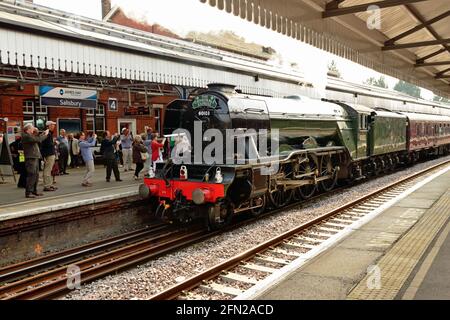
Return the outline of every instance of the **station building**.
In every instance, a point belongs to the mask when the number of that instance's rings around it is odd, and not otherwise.
[[[11,138],[25,122],[32,122],[41,129],[46,120],[56,121],[59,130],[65,128],[67,132],[96,131],[100,135],[105,129],[115,133],[128,126],[135,135],[144,131],[146,125],[160,132],[164,119],[164,107],[175,99],[186,99],[211,83],[233,84],[244,94],[280,97],[295,95],[351,101],[370,107],[383,107],[395,111],[414,112],[416,104],[429,106],[431,113],[448,114],[449,109],[427,101],[423,101],[385,90],[352,84],[333,77],[328,79],[326,95],[305,79],[303,73],[295,69],[287,70],[281,66],[275,66],[267,61],[271,49],[261,47],[262,52],[243,52],[242,47],[235,50],[218,45],[209,45],[215,40],[210,37],[201,37],[201,44],[193,42],[199,35],[188,41],[179,39],[164,28],[146,25],[129,19],[119,8],[111,8],[108,1],[103,1],[103,21],[70,15],[64,12],[39,6],[29,2],[21,3],[10,0],[0,0],[0,118],[8,118],[7,129]],[[42,103],[43,96],[41,88],[50,86],[57,91],[81,90],[95,92],[95,108],[87,108],[61,104],[55,105]],[[378,98],[373,99],[376,89]]]
[[[178,96],[161,93],[160,95],[148,96],[147,101],[139,94],[130,94],[117,90],[105,90],[99,91],[97,109],[83,109],[66,106],[50,106],[41,104],[39,92],[39,86],[28,84],[25,85],[10,85],[3,87],[0,93],[0,117],[8,119],[8,126],[12,132],[18,132],[20,127],[24,124],[30,122],[41,129],[47,120],[51,120],[57,123],[58,132],[61,128],[69,132],[76,133],[83,131],[95,131],[98,135],[107,129],[113,133],[118,132],[125,127],[129,128],[134,134],[144,132],[145,126],[149,126],[160,132],[163,121],[164,107]]]
[[[62,69],[56,76],[51,74],[56,70],[43,70],[36,67],[21,69],[20,66],[9,68],[7,63],[3,63],[0,78],[0,118],[8,118],[8,134],[19,132],[21,126],[29,122],[42,129],[48,119],[57,123],[57,129],[64,129],[68,132],[93,131],[100,134],[107,129],[113,133],[118,132],[125,127],[130,128],[134,134],[143,132],[146,126],[152,127],[156,131],[160,132],[164,118],[164,110],[166,105],[175,99],[180,98],[184,89],[179,86],[175,88],[171,82],[158,79],[159,82],[128,81],[127,76],[117,76],[113,79],[94,79],[97,75],[89,74],[85,72],[68,72]],[[102,9],[103,21],[99,21],[83,18],[84,22],[92,28],[103,27],[109,28],[113,25],[124,27],[120,32],[132,33],[139,32],[143,35],[152,34],[159,43],[167,42],[171,43],[173,39],[181,43],[186,42],[164,27],[137,21],[127,16],[118,6],[112,7],[109,0],[102,0]],[[52,105],[42,103],[41,87],[50,85],[57,89],[87,90],[91,89],[97,91],[96,104],[96,109],[81,108],[67,105]],[[70,24],[70,20],[64,13],[52,9],[50,14],[39,16],[37,20],[50,21],[56,18],[61,25]],[[37,6],[31,0],[25,2],[20,14],[25,15],[31,10],[39,9],[37,14],[47,11],[41,7]],[[267,62],[269,55],[261,51],[261,56],[250,55],[257,61]],[[34,80],[25,79],[29,73],[31,68],[37,76]],[[16,80],[24,70],[24,79]],[[4,9],[11,9],[6,0]],[[234,56],[241,56],[247,53],[243,52]],[[211,45],[218,48],[218,42]],[[245,50],[245,46],[241,46],[240,50]],[[203,46],[194,45],[197,49]],[[186,39],[188,43],[194,39]],[[198,51],[196,55],[205,53]],[[3,48],[3,53],[8,49]],[[228,52],[233,51],[228,47]],[[113,27],[113,31],[118,30]],[[190,87],[191,91],[195,88]]]

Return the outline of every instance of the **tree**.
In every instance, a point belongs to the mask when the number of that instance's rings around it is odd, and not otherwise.
[[[421,90],[419,87],[401,80],[395,85],[394,90],[404,93],[417,98],[421,98]]]
[[[378,79],[371,77],[364,82],[365,84],[373,86],[387,89],[388,87],[387,82],[386,84],[385,78],[384,76],[380,76],[380,78]]]
[[[329,76],[333,76],[338,78],[342,78],[341,75],[341,73],[337,67],[337,64],[333,59],[330,64],[328,66],[328,74]]]

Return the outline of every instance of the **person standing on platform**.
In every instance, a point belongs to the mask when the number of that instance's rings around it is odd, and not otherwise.
[[[85,163],[86,167],[86,173],[84,177],[82,182],[82,186],[87,187],[92,187],[92,178],[94,174],[95,170],[93,153],[91,148],[95,146],[96,144],[97,135],[95,133],[87,139],[85,133],[81,132],[80,135],[80,140],[79,142],[81,155]]]
[[[164,148],[165,140],[166,140],[165,137],[161,143],[158,142],[159,135],[158,133],[154,133],[152,137],[151,150],[152,163],[153,167],[153,171],[156,172],[156,162],[162,160],[161,153],[160,154],[161,148]]]
[[[27,173],[26,189],[25,194],[26,198],[36,198],[36,196],[42,196],[42,193],[38,193],[37,188],[39,177],[39,164],[41,157],[41,155],[38,144],[42,142],[46,139],[49,134],[48,128],[40,137],[36,133],[38,132],[36,128],[31,124],[24,125],[22,136],[22,142],[24,150],[25,158],[25,166]]]
[[[150,153],[149,155],[145,161],[144,164],[143,172],[145,177],[150,177],[150,169],[152,165],[152,158]],[[141,134],[141,136],[144,145],[147,149],[149,154],[150,152],[151,154],[151,142],[152,144],[151,136],[149,140],[148,137],[146,133]]]
[[[47,121],[46,125],[48,129],[49,133],[46,139],[42,142],[41,147],[41,153],[44,160],[43,178],[44,184],[44,191],[47,192],[55,191],[58,188],[52,185],[52,171],[55,161],[55,149],[53,137],[53,133],[56,127],[56,123],[52,121]]]
[[[26,178],[25,159],[21,136],[17,136],[14,142],[10,144],[10,148],[13,159],[14,169],[18,172],[20,176],[18,182],[17,187],[25,189],[26,187]]]
[[[132,150],[133,138],[128,128],[123,128],[121,138],[120,136],[122,149],[123,161],[124,171],[127,172],[128,170],[132,170]]]
[[[120,178],[120,173],[118,168],[118,164],[115,151],[115,146],[120,137],[117,132],[112,139],[110,131],[105,131],[103,135],[103,139],[101,145],[100,152],[103,156],[106,166],[106,181],[110,183],[111,173],[113,170],[116,181],[118,182],[122,181]]]
[[[56,184],[56,176],[58,176],[60,175],[59,166],[59,149],[58,144],[59,146],[58,140],[57,142],[56,137],[53,142],[54,143],[55,157],[55,161],[52,169],[51,174],[53,178],[53,185]]]
[[[143,169],[145,161],[146,161],[149,156],[147,152],[147,148],[144,145],[141,136],[137,135],[134,139],[133,146],[133,161],[136,165],[136,167],[134,177],[135,180],[138,180],[140,171]]]
[[[57,139],[59,143],[59,165],[61,174],[65,175],[69,174],[66,171],[67,169],[69,153],[69,143],[66,134],[66,130],[62,129],[61,128],[59,137]]]
[[[152,139],[153,131],[151,127],[147,127],[147,125],[145,128],[147,137],[143,140],[149,140],[151,141]]]
[[[69,134],[68,137],[69,148],[70,162],[70,167],[73,168],[79,168],[79,156],[80,152],[79,143],[78,139],[75,138],[73,134]]]

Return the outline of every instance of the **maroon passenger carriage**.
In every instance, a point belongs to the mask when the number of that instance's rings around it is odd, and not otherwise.
[[[416,162],[417,160],[425,158],[429,155],[442,155],[449,152],[450,136],[450,118],[446,116],[433,115],[416,113],[402,113],[408,117],[407,136],[407,149],[410,162]]]

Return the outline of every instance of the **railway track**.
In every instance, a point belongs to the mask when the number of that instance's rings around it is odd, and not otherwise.
[[[381,211],[385,205],[416,184],[424,177],[448,165],[449,160],[416,173],[360,198],[349,202],[341,208],[333,210],[311,221],[286,232],[198,274],[155,295],[150,299],[157,300],[170,300],[174,299],[191,300],[244,298],[253,290],[274,276],[292,263],[306,257],[315,251],[320,252],[321,247],[326,247],[342,236],[348,229],[361,222],[371,214]]]
[[[0,299],[6,300],[15,299],[47,299],[59,296],[69,291],[68,281],[75,276],[68,273],[68,268],[74,266],[79,268],[78,276],[83,284],[121,270],[134,266],[175,250],[212,237],[221,232],[237,228],[270,215],[316,201],[332,193],[349,187],[343,187],[314,197],[300,204],[296,203],[259,215],[257,218],[239,219],[230,227],[222,231],[208,232],[203,225],[193,225],[181,228],[171,225],[156,223],[146,228],[56,253],[0,268]],[[362,215],[356,208],[354,214],[334,212],[325,215],[270,241],[188,280],[154,297],[156,299],[172,299],[180,296],[181,291],[196,289],[231,297],[238,295],[244,289],[257,283],[267,275],[284,266],[304,253],[310,250],[318,243],[322,242]],[[267,257],[265,244],[271,246],[283,242],[282,237],[298,234],[332,216],[341,214],[340,218],[328,223],[329,228],[322,227],[320,232],[287,241],[282,247],[273,251],[279,252]],[[255,258],[255,263],[244,265],[244,269],[251,272],[258,272],[262,275],[255,279],[238,273],[229,271],[224,276],[224,270],[231,270],[242,262]],[[411,180],[446,164],[445,162],[422,171],[407,178]],[[220,286],[203,284],[202,282],[212,280],[215,276],[220,278]],[[222,283],[229,282],[241,282],[240,289],[228,287]],[[194,298],[198,295],[187,294],[186,298]],[[364,201],[373,196],[372,194],[359,200]],[[408,183],[404,180],[396,184]],[[376,192],[394,187],[390,186]],[[283,260],[276,256],[283,255]],[[394,191],[394,195],[399,191]]]
[[[93,243],[17,264],[4,267],[0,271],[0,299],[6,300],[15,299],[38,299],[51,298],[62,294],[68,291],[68,282],[75,274],[68,274],[68,268],[75,265],[79,270],[78,275],[83,283],[87,282],[137,264],[195,241],[198,241],[207,234],[206,229],[196,226],[188,230],[184,228],[180,229],[169,225],[155,224],[147,228]]]
[[[107,275],[136,265],[169,252],[214,236],[221,232],[231,230],[273,214],[299,206],[299,203],[292,203],[282,208],[263,213],[254,218],[239,216],[229,228],[208,233],[205,227],[194,225],[188,230],[186,226],[181,229],[166,224],[156,223],[145,228],[55,253],[0,268],[0,300],[23,299],[46,299],[59,296],[70,291],[67,285],[68,277],[67,271],[69,266],[79,266],[81,283],[89,282]],[[330,193],[349,188],[345,186],[325,194],[319,194],[302,203],[310,203],[318,200]]]

